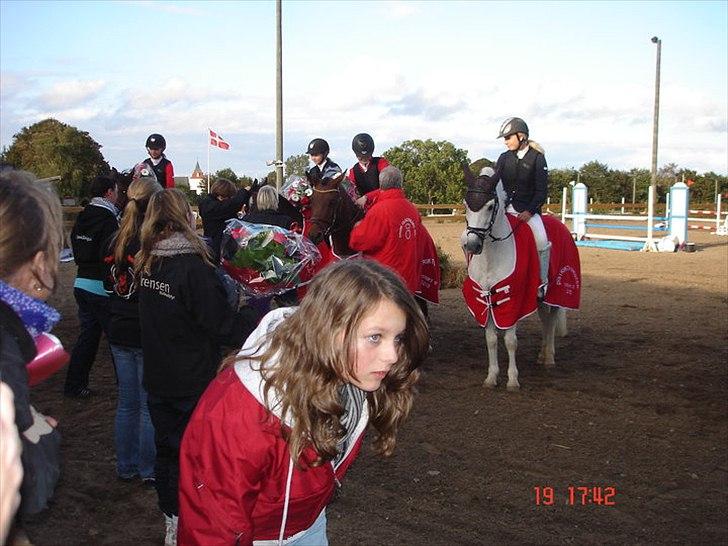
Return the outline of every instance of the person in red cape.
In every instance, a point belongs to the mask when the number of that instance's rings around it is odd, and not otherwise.
[[[362,252],[364,256],[376,260],[397,272],[414,295],[421,291],[422,255],[426,251],[432,254],[433,245],[427,244],[428,233],[422,224],[419,213],[416,208],[407,198],[402,187],[402,172],[397,168],[390,165],[382,170],[379,177],[380,189],[376,200],[363,219],[352,229],[349,244],[352,249]],[[424,300],[418,296],[418,302],[426,316],[427,308]],[[435,251],[434,260],[438,259]],[[439,264],[435,269],[439,270]]]

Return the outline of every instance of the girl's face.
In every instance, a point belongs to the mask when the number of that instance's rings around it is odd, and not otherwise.
[[[354,371],[350,383],[365,391],[372,392],[378,390],[383,380],[391,368],[399,359],[399,351],[407,323],[406,316],[403,310],[393,302],[389,300],[382,300],[371,312],[364,317],[355,335]]]
[[[161,149],[157,148],[147,148],[149,154],[152,159],[159,159],[163,153]]]
[[[505,145],[509,151],[516,151],[519,149],[520,145],[517,134],[513,134],[504,138]]]
[[[313,154],[309,156],[311,160],[316,166],[320,165],[324,162],[325,158],[325,154]]]

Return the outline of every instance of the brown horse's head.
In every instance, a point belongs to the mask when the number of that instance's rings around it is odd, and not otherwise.
[[[132,181],[133,175],[133,170],[127,170],[120,172],[113,168],[112,167],[111,176],[116,181],[117,185],[118,195],[116,205],[119,210],[123,211],[128,201],[127,192],[128,188]]]
[[[310,201],[310,219],[311,227],[308,233],[309,238],[316,244],[327,238],[335,227],[338,219],[337,214],[343,198],[347,198],[340,189],[340,183],[343,178],[344,174],[340,174],[334,178],[321,179],[309,178],[313,191]]]
[[[310,227],[306,230],[306,234],[316,245],[324,240],[331,243],[334,252],[339,255],[350,255],[356,253],[348,247],[349,235],[355,223],[363,217],[363,211],[351,200],[346,191],[341,185],[345,174],[341,173],[333,178],[319,179],[315,177],[309,177],[309,181],[313,189],[309,204],[310,214],[306,214]]]

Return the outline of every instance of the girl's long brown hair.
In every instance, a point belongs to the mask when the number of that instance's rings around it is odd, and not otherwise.
[[[31,262],[38,251],[44,252],[53,283],[53,286],[43,286],[52,292],[57,284],[59,253],[61,249],[64,236],[62,213],[60,201],[53,187],[47,182],[38,181],[32,173],[2,167],[0,171],[0,279],[7,279],[26,263]],[[39,282],[43,285],[42,276],[38,275]]]
[[[212,266],[208,249],[201,237],[192,229],[190,222],[192,211],[183,193],[175,188],[168,188],[152,195],[149,202],[141,228],[140,241],[140,249],[135,258],[135,273],[143,272],[149,274],[155,261],[152,251],[157,242],[167,238],[176,233],[182,234],[189,242],[206,264]]]
[[[316,276],[299,308],[273,332],[268,349],[258,357],[265,384],[264,391],[267,406],[278,395],[281,415],[293,423],[290,429],[282,424],[282,431],[289,444],[292,458],[297,462],[305,446],[313,446],[319,459],[306,462],[314,467],[336,456],[339,443],[345,435],[340,419],[345,409],[339,401],[339,389],[354,373],[356,335],[361,322],[383,300],[391,301],[403,311],[406,317],[406,328],[400,347],[400,356],[376,392],[367,393],[370,421],[377,433],[373,448],[380,454],[389,455],[393,452],[398,428],[407,416],[412,406],[413,386],[419,375],[416,369],[424,358],[430,344],[427,324],[415,300],[395,273],[371,260],[343,260],[328,267]]]
[[[125,207],[121,222],[120,228],[115,237],[113,243],[113,247],[114,261],[117,267],[122,267],[125,257],[125,250],[132,239],[139,236],[139,232],[149,200],[153,194],[162,190],[161,185],[155,181],[148,178],[141,178],[133,181],[129,186],[127,192],[128,201]]]

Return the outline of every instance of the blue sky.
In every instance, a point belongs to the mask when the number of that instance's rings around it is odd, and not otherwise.
[[[284,157],[303,152],[309,139],[320,136],[331,142],[332,157],[344,167],[354,162],[350,138],[363,130],[373,135],[379,152],[413,138],[447,140],[468,151],[471,159],[496,158],[503,146],[495,137],[502,119],[517,114],[528,121],[532,137],[544,146],[551,167],[578,166],[595,158],[615,168],[650,167],[655,60],[654,34],[662,39],[662,62],[659,165],[672,162],[701,171],[728,172],[728,2],[383,2],[312,2],[283,0],[284,67]],[[264,175],[275,151],[275,2],[26,2],[1,0],[0,5],[0,144],[6,147],[21,128],[50,116],[89,132],[113,167],[128,168],[145,157],[144,140],[150,132],[164,133],[178,175],[190,174],[196,160],[206,169],[208,127],[220,132],[231,145],[231,151],[211,151],[211,170],[229,166],[239,174]]]

